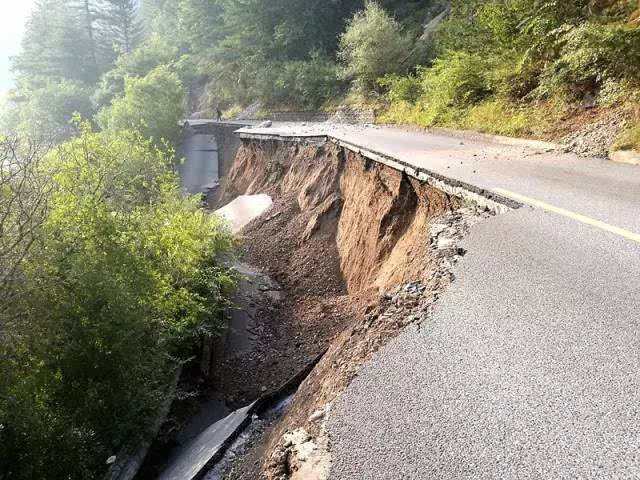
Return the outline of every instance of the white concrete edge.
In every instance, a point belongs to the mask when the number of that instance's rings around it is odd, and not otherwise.
[[[501,214],[522,206],[521,204],[513,200],[482,188],[471,185],[421,169],[417,168],[386,155],[381,154],[329,135],[293,136],[284,136],[276,133],[272,134],[252,132],[241,129],[235,132],[240,138],[250,140],[290,142],[297,143],[308,143],[320,145],[329,141],[371,160],[403,173],[446,193],[474,203],[497,214]]]
[[[472,202],[497,214],[505,213],[513,209],[513,208],[503,203],[496,201],[462,186],[447,182],[430,174],[423,170],[419,170],[410,166],[402,164],[389,157],[384,156],[341,140],[330,138],[340,146],[393,169],[404,173],[443,192]]]

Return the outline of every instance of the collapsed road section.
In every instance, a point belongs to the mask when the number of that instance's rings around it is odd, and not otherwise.
[[[260,214],[242,227],[242,262],[264,273],[278,285],[278,294],[252,312],[251,332],[252,348],[226,355],[212,367],[213,381],[230,409],[243,408],[292,377],[325,351],[324,355],[283,408],[253,416],[235,443],[226,442],[227,455],[216,452],[218,463],[204,462],[202,471],[196,472],[192,478],[271,479],[321,479],[330,476],[331,444],[324,427],[335,399],[347,387],[363,364],[381,347],[409,326],[421,327],[428,321],[434,304],[453,279],[452,266],[466,253],[457,245],[472,225],[482,219],[509,209],[512,205],[433,176],[426,172],[410,169],[390,159],[323,137],[291,140],[243,133],[241,148],[215,196],[215,206],[227,211],[247,198],[268,198],[274,203],[260,201]]]
[[[293,337],[281,339],[279,362],[286,363],[288,354],[307,345],[311,339],[300,334],[307,333],[318,339],[318,348],[329,347],[325,356],[302,384],[282,417],[268,420],[266,426],[257,419],[252,438],[245,439],[226,467],[226,478],[327,478],[330,468],[330,443],[323,426],[333,401],[346,387],[371,355],[409,325],[421,325],[428,320],[433,305],[452,279],[451,267],[465,252],[458,247],[458,242],[476,221],[509,209],[514,205],[484,197],[471,190],[396,163],[391,159],[325,138],[280,139],[242,133],[243,143],[228,177],[223,180],[217,201],[222,205],[241,195],[267,194],[275,200],[271,209],[243,229],[246,261],[267,271],[281,284],[285,293],[278,312],[301,332],[292,331]],[[262,366],[257,362],[251,369],[261,376]]]

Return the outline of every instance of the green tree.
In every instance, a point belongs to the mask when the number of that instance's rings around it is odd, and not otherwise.
[[[223,11],[220,0],[180,0],[177,4],[177,13],[179,33],[189,51],[195,53],[201,53],[217,45],[223,37],[222,18]]]
[[[22,315],[1,325],[10,334],[0,336],[0,462],[5,479],[59,478],[76,479],[103,478],[106,458],[143,435],[156,408],[167,394],[167,382],[181,359],[189,358],[197,337],[216,334],[219,328],[216,312],[226,304],[226,294],[233,284],[233,278],[215,263],[218,255],[231,249],[234,240],[224,225],[216,218],[198,208],[198,199],[181,196],[176,175],[169,170],[173,160],[135,132],[92,133],[85,124],[78,138],[57,148],[48,158],[45,172],[56,186],[41,236],[34,244],[21,268],[24,291],[20,300]]]
[[[110,107],[105,108],[99,112],[97,120],[102,129],[113,131],[133,129],[138,131],[146,138],[153,138],[159,145],[163,140],[171,142],[176,141],[179,133],[178,123],[184,113],[184,90],[180,79],[177,74],[172,72],[165,66],[160,66],[144,77],[138,78],[131,77],[126,79],[125,94],[122,98],[116,98]]]
[[[343,0],[328,2],[324,0],[312,0],[302,3],[296,0],[222,0],[224,8],[225,47],[234,49],[241,57],[263,58],[269,60],[307,60],[312,52],[334,53],[337,48],[339,35],[348,19],[360,2],[354,2]]]
[[[35,142],[23,144],[15,137],[0,136],[0,337],[6,322],[6,316],[19,295],[19,286],[21,274],[21,266],[33,245],[39,237],[43,223],[46,219],[52,186],[49,178],[40,174],[40,170],[46,145]]]
[[[119,57],[114,68],[103,75],[93,96],[93,101],[97,108],[108,107],[115,98],[123,96],[125,91],[125,80],[130,77],[144,77],[156,68],[162,65],[172,65],[179,57],[178,49],[167,39],[158,35],[154,35],[130,53]]]
[[[143,0],[140,16],[145,36],[149,37],[155,34],[175,32],[177,12],[177,6],[175,1],[167,0]],[[173,19],[172,25],[175,27],[170,30],[166,30],[161,26],[170,19]]]
[[[387,74],[396,73],[401,69],[402,61],[407,56],[411,40],[403,34],[401,25],[374,1],[367,1],[366,5],[364,10],[356,13],[349,23],[347,28],[340,38],[340,55],[345,67],[345,77],[352,81],[356,88],[363,92],[374,90],[378,87],[377,80]]]
[[[65,79],[90,85],[96,81],[100,73],[96,64],[94,45],[86,28],[86,21],[81,10],[68,0],[37,0],[27,22],[22,44],[22,53],[13,58],[13,68],[22,83],[50,78]]]
[[[37,88],[21,90],[17,92],[20,101],[18,110],[19,118],[18,132],[22,136],[28,138],[45,138],[56,143],[70,138],[76,131],[70,122],[76,112],[87,118],[93,115],[93,107],[90,99],[91,91],[87,86],[68,80],[57,81],[50,79],[45,82],[37,82],[43,85]]]
[[[269,102],[271,95],[264,96],[265,86],[279,82],[280,71],[285,68],[285,64],[300,66],[300,62],[312,61],[312,57],[334,60],[339,35],[351,14],[360,2],[341,0],[332,1],[314,0],[303,3],[293,0],[220,0],[223,7],[223,19],[224,37],[203,62],[203,68],[215,82],[214,87],[218,94],[242,103],[258,100]],[[301,98],[297,104],[314,103],[316,99]]]
[[[116,56],[129,53],[138,45],[142,37],[142,26],[139,19],[137,8],[137,2],[134,0],[102,0],[102,5],[100,11],[100,27],[103,37]]]

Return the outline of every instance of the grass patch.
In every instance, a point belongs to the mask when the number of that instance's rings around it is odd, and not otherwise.
[[[238,105],[233,105],[233,106],[225,110],[222,115],[223,119],[234,119],[244,111],[244,109]]]
[[[445,109],[440,105],[432,106],[424,98],[414,104],[406,101],[400,101],[394,102],[383,111],[377,118],[378,123],[414,125],[425,128],[438,127],[472,130],[484,133],[515,137],[541,137],[555,129],[560,122],[563,114],[566,110],[565,104],[557,100],[551,100],[543,103],[522,105],[516,105],[504,99],[496,97],[492,97],[471,107],[459,108],[451,106]]]
[[[636,123],[624,131],[616,141],[613,146],[611,150],[640,150],[640,122],[636,122]]]
[[[532,134],[530,127],[531,125],[530,120],[533,115],[530,109],[514,107],[499,99],[491,99],[471,108],[463,122],[464,128],[493,134],[509,136],[520,136]]]
[[[383,124],[405,124],[423,127],[428,127],[432,126],[432,119],[429,117],[422,104],[414,104],[404,101],[393,103],[393,104],[384,110],[377,118],[377,122]]]

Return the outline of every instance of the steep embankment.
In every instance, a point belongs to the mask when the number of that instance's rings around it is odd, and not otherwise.
[[[263,319],[260,353],[226,363],[218,380],[224,390],[245,400],[283,380],[315,355],[328,349],[324,357],[297,392],[285,416],[270,428],[256,427],[243,455],[229,466],[229,478],[322,478],[328,472],[329,443],[323,432],[324,417],[335,397],[346,388],[361,365],[378,349],[409,324],[424,322],[434,302],[451,280],[450,266],[462,253],[454,244],[470,225],[488,213],[385,166],[329,143],[309,144],[251,140],[244,143],[219,193],[219,204],[224,204],[239,195],[268,194],[275,200],[272,208],[244,229],[244,261],[263,269],[282,286],[281,300]]]
[[[294,252],[321,238],[334,246],[339,260],[339,267],[349,293],[360,293],[372,288],[383,291],[409,280],[422,280],[429,270],[430,262],[429,246],[425,239],[429,219],[462,206],[461,201],[393,170],[331,144],[317,145],[286,144],[269,142],[247,142],[239,152],[234,166],[224,183],[220,202],[225,203],[239,194],[267,193],[276,199],[281,206],[289,206],[293,201],[295,223],[300,224],[296,236]],[[262,245],[266,257],[281,250],[277,237],[271,237],[274,245]],[[248,243],[252,233],[268,227],[263,218],[246,231]],[[279,215],[282,210],[276,204],[270,213]],[[281,224],[276,217],[272,223]]]

